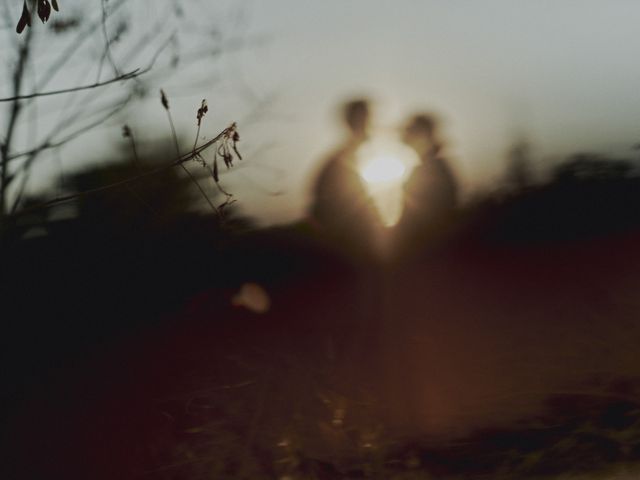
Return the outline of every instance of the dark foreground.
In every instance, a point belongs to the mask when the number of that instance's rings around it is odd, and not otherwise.
[[[458,232],[393,263],[353,263],[326,248],[304,225],[231,237],[190,217],[170,231],[153,225],[136,232],[69,223],[43,237],[11,243],[3,274],[3,444],[2,479],[141,478],[532,478],[631,471],[640,459],[640,270],[639,235],[635,229],[552,242],[483,241],[477,230]],[[272,301],[264,315],[230,305],[233,294],[248,280],[263,286]]]

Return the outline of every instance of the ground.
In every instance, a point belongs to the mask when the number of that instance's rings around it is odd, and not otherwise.
[[[444,478],[520,478],[630,470],[640,456],[640,368],[635,347],[640,341],[638,288],[640,268],[635,233],[550,245],[516,246],[458,243],[435,246],[425,254],[393,263],[358,265],[337,262],[293,262],[297,252],[282,243],[281,231],[268,249],[257,253],[277,262],[273,249],[287,253],[293,273],[274,278],[255,269],[247,280],[259,280],[272,299],[270,312],[259,315],[230,304],[238,282],[201,288],[152,325],[144,326],[50,368],[35,389],[27,390],[11,416],[6,438],[11,457],[9,478],[119,478]]]

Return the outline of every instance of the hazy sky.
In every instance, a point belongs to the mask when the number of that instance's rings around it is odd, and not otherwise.
[[[279,144],[277,154],[269,157],[269,162],[283,161],[290,171],[286,184],[286,195],[276,200],[279,209],[286,210],[298,205],[314,166],[337,134],[334,114],[337,103],[351,95],[367,94],[377,101],[377,121],[384,126],[393,126],[409,113],[423,109],[438,112],[444,119],[444,131],[451,143],[452,161],[468,189],[492,180],[504,164],[505,151],[517,135],[527,135],[534,144],[536,156],[551,162],[552,156],[587,150],[631,155],[630,146],[640,139],[640,36],[638,32],[640,1],[552,0],[427,1],[421,0],[392,2],[377,0],[311,1],[283,0],[274,2],[252,2],[250,10],[250,28],[273,36],[257,53],[247,52],[241,56],[242,68],[257,90],[280,94],[273,110],[290,116],[289,123],[277,120],[270,130]]]
[[[505,163],[505,151],[518,135],[526,135],[534,145],[534,153],[545,165],[570,152],[589,150],[633,155],[629,147],[640,139],[640,33],[640,2],[633,0],[394,0],[279,0],[242,2],[244,13],[227,22],[222,15],[208,20],[205,14],[214,2],[220,10],[236,11],[240,3],[194,0],[181,4],[204,22],[233,25],[239,35],[253,40],[250,46],[195,68],[215,70],[222,81],[210,81],[182,92],[180,80],[166,80],[166,89],[181,100],[176,116],[186,132],[191,128],[193,112],[202,97],[217,105],[209,115],[211,127],[223,125],[229,120],[239,120],[248,166],[224,178],[239,198],[243,210],[268,222],[289,220],[303,211],[310,180],[324,153],[340,138],[335,116],[338,104],[351,96],[367,95],[376,101],[376,124],[390,129],[416,110],[436,111],[444,119],[443,130],[450,143],[451,160],[467,192],[490,184]],[[271,100],[263,115],[246,124],[241,122],[259,99]],[[146,19],[152,0],[134,0],[137,17]],[[189,41],[200,42],[194,34]],[[268,191],[283,193],[272,197]],[[268,170],[269,165],[283,172]]]

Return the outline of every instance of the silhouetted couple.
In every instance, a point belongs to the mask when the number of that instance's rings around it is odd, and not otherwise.
[[[344,106],[343,115],[347,130],[347,136],[342,145],[331,154],[317,178],[313,192],[313,201],[310,211],[311,220],[344,251],[360,257],[375,253],[376,244],[383,229],[379,214],[364,184],[358,169],[358,151],[369,138],[370,110],[367,100],[354,100]],[[411,118],[402,129],[402,140],[415,151],[420,161],[404,185],[404,202],[402,218],[393,232],[399,243],[406,243],[407,239],[418,240],[452,215],[457,203],[457,185],[453,174],[443,154],[443,143],[438,134],[437,123],[433,116],[422,114]]]

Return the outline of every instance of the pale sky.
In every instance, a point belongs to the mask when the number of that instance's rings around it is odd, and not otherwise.
[[[452,162],[466,191],[489,187],[504,165],[506,150],[519,134],[531,140],[536,158],[542,158],[540,168],[569,153],[583,150],[632,156],[631,146],[640,140],[640,2],[633,0],[322,0],[255,0],[242,3],[244,14],[233,18],[238,35],[253,39],[251,45],[194,67],[202,71],[213,69],[222,80],[182,89],[180,77],[162,81],[169,94],[176,96],[179,130],[190,131],[193,113],[202,98],[218,106],[209,113],[209,126],[217,128],[232,120],[238,120],[248,165],[223,179],[236,194],[243,211],[267,223],[289,221],[304,211],[309,184],[320,159],[340,138],[335,113],[340,102],[352,96],[367,95],[375,101],[376,125],[393,129],[408,115],[421,109],[438,113],[443,119],[443,131],[449,141]],[[204,14],[215,3],[218,9],[236,12],[238,2],[189,1],[181,4],[206,24],[222,19]],[[242,123],[258,99],[271,99],[267,109],[250,123]],[[151,0],[132,0],[135,16],[145,19],[155,2]],[[112,127],[115,134],[100,137],[116,139],[120,128]],[[198,44],[196,34],[184,37]]]

